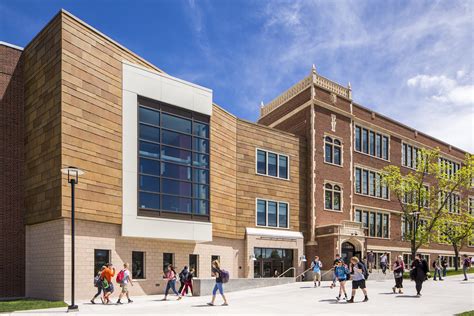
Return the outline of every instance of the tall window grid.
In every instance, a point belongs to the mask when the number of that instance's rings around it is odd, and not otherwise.
[[[356,125],[355,128],[355,151],[363,153],[375,157],[385,160],[389,160],[389,142],[390,140],[388,136],[382,134],[372,130]]]
[[[288,228],[289,226],[289,204],[285,202],[280,202],[268,200],[261,199],[257,199],[257,226]]]
[[[359,167],[355,167],[355,192],[359,194],[385,199],[389,199],[389,190],[387,185],[382,181],[382,177],[380,173],[370,170]]]
[[[332,137],[327,136],[324,138],[325,148],[325,162],[328,163],[338,165],[342,165],[342,144],[340,140]]]
[[[390,223],[389,220],[389,214],[383,212],[358,209],[356,209],[355,214],[355,221],[362,223],[363,228],[367,229],[369,237],[389,238]]]
[[[324,208],[327,210],[341,211],[342,207],[342,191],[340,186],[336,184],[326,183],[324,187],[325,195],[325,201]]]
[[[461,167],[462,166],[458,163],[443,157],[440,157],[438,161],[441,171],[448,179],[451,179]]]
[[[139,124],[138,129],[138,185],[139,192],[138,209],[152,211],[160,215],[171,213],[189,214],[195,216],[209,216],[209,150],[210,150],[208,117],[195,114],[189,111],[175,110],[171,106],[161,105],[157,109],[140,105],[138,109]]]

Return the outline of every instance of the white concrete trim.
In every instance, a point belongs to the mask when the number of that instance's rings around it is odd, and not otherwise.
[[[411,249],[408,247],[396,247],[384,246],[368,245],[367,248],[368,251],[372,250],[377,251],[375,250],[384,251],[398,251],[406,253],[411,253]],[[429,249],[425,248],[419,248],[417,252],[424,254],[430,254],[428,253],[439,254],[454,255],[454,250],[450,251],[444,250]],[[469,255],[474,255],[474,252],[465,251],[461,251],[460,253],[461,255],[465,253]]]
[[[268,237],[280,238],[291,239],[303,239],[303,235],[301,232],[282,230],[276,230],[264,228],[255,228],[247,227],[246,230],[246,234],[249,235]]]
[[[11,48],[23,51],[24,48],[10,43],[2,41],[0,41],[0,45],[6,46]]]
[[[187,242],[205,242],[212,241],[212,224],[208,222],[202,222],[138,216],[137,212],[138,208],[138,172],[137,168],[138,160],[137,154],[138,142],[138,96],[143,96],[209,115],[212,113],[212,92],[208,90],[169,76],[146,70],[142,67],[127,63],[123,63],[122,118],[122,143],[123,147],[122,154],[122,206],[122,236],[145,238],[154,238]]]

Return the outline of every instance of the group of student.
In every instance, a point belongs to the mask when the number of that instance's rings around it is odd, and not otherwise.
[[[193,280],[195,273],[194,268],[189,269],[186,265],[178,275],[173,265],[169,264],[166,268],[163,275],[163,279],[167,282],[163,300],[167,300],[168,295],[170,290],[178,297],[177,300],[181,300],[189,292],[193,293]],[[114,291],[114,285],[112,280],[116,273],[115,267],[110,263],[102,266],[94,279],[94,286],[97,287],[97,292],[90,302],[94,305],[96,300],[99,296],[103,304],[110,304],[110,297]],[[224,294],[223,283],[227,282],[229,278],[229,272],[220,268],[220,264],[218,260],[212,261],[212,276],[216,278],[215,285],[213,289],[211,302],[207,303],[210,306],[214,306],[217,292],[218,290],[224,301],[222,305],[227,307],[228,303]],[[130,299],[128,286],[133,286],[133,281],[129,269],[129,264],[125,263],[121,271],[117,275],[115,282],[120,285],[121,291],[116,304],[123,304],[121,301],[123,296],[127,296],[128,303],[134,302]],[[180,285],[179,291],[176,290],[176,283],[179,277]]]
[[[341,296],[344,295],[344,299],[349,303],[353,303],[357,288],[361,289],[364,295],[363,303],[368,301],[366,282],[373,267],[374,257],[373,253],[369,252],[367,257],[370,268],[356,257],[351,257],[348,265],[342,259],[338,253],[336,256],[331,270],[333,273],[333,279],[330,288],[334,288],[337,280],[339,283],[339,295],[336,297],[337,301],[341,300]],[[410,267],[410,279],[415,282],[416,295],[420,297],[423,283],[428,277],[428,273],[429,269],[427,261],[423,258],[421,254],[417,254]],[[396,259],[392,266],[392,270],[394,275],[395,284],[392,288],[393,293],[403,294],[403,277],[404,273],[407,268],[402,256],[400,254]],[[317,287],[321,286],[321,272],[323,264],[317,255],[311,263],[314,279],[314,286]],[[442,280],[440,271],[444,266],[443,275],[446,276],[447,263],[443,263],[443,258],[439,257],[432,263],[435,270],[434,281],[438,275],[440,280]],[[471,265],[472,258],[465,256],[462,263],[464,275],[464,281],[467,281],[467,271]],[[384,253],[381,257],[381,267],[385,275],[389,265],[388,254]],[[352,290],[350,300],[348,298],[345,286],[348,280],[352,280]]]
[[[350,258],[350,263],[346,264],[342,259],[339,254],[337,254],[333,263],[333,278],[331,286],[331,289],[336,286],[336,281],[339,281],[339,295],[335,298],[339,301],[344,293],[344,299],[349,303],[354,303],[355,294],[357,289],[361,289],[364,295],[363,303],[369,300],[365,281],[368,277],[368,273],[366,265],[360,261],[358,257],[354,257]],[[311,264],[314,276],[314,286],[316,287],[321,286],[321,273],[322,263],[318,256],[315,256],[315,258]],[[352,286],[351,297],[349,300],[346,292],[345,285],[348,280],[352,280]]]

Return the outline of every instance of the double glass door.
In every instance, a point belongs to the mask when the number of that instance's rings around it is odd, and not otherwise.
[[[293,267],[293,250],[289,249],[282,249],[260,248],[256,248],[254,249],[256,260],[254,263],[254,278],[262,278],[276,277],[283,273],[289,268]],[[284,275],[289,277],[294,275],[293,271],[290,271]]]

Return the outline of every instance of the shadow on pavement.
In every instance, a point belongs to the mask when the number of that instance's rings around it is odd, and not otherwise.
[[[419,296],[413,295],[398,295],[395,297],[400,298],[420,298]]]

